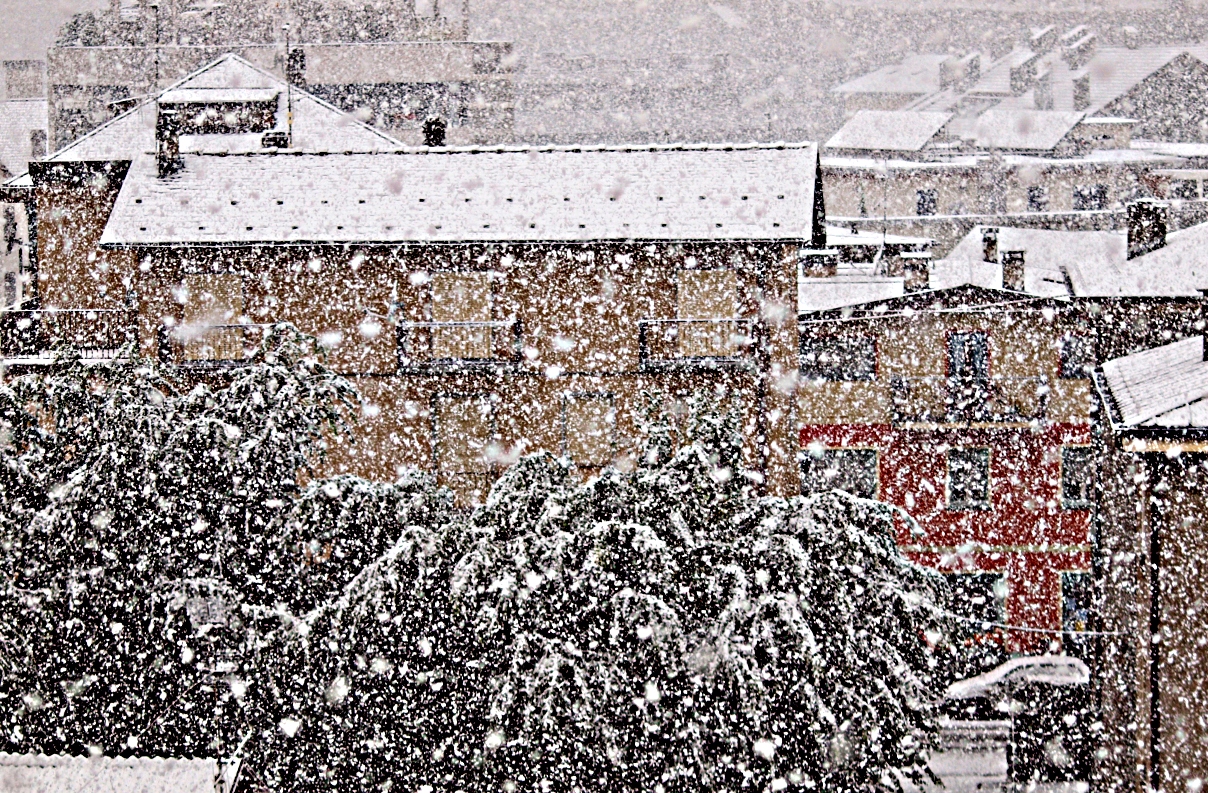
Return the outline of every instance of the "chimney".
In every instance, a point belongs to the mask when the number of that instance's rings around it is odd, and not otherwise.
[[[1167,210],[1166,205],[1153,199],[1141,199],[1127,204],[1127,258],[1131,259],[1166,246]]]
[[[167,109],[157,105],[156,126],[156,158],[158,177],[163,178],[179,171],[184,167],[180,155],[179,146],[180,124],[179,112],[174,109]]]
[[[998,233],[999,229],[994,227],[985,227],[983,230],[983,260],[987,262],[998,263]]]
[[[1002,268],[1002,280],[1004,289],[1020,292],[1025,291],[1025,252],[1021,250],[1003,251]]]
[[[440,116],[430,116],[425,120],[423,128],[424,145],[428,147],[442,147],[446,146],[446,136],[447,124]]]
[[[1088,62],[1093,55],[1097,45],[1097,35],[1087,31],[1085,27],[1081,26],[1072,30],[1062,37],[1062,48],[1061,57],[1066,62],[1070,69],[1079,69]],[[1085,33],[1079,37],[1074,37],[1077,32]]]
[[[930,251],[909,251],[900,253],[900,257],[904,279],[904,291],[910,293],[924,290],[929,287],[930,263],[932,255]]]
[[[1029,45],[1029,49],[1039,54],[1045,54],[1052,50],[1056,44],[1058,39],[1058,31],[1055,25],[1051,25],[1037,29],[1030,30]]]
[[[304,49],[300,47],[294,47],[289,50],[286,61],[286,78],[288,83],[293,86],[302,88],[306,88],[306,57]]]

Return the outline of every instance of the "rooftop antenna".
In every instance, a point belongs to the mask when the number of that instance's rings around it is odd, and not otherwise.
[[[287,92],[287,148],[292,149],[292,124],[293,120],[292,113],[292,90],[290,70],[289,23],[284,23],[283,28],[284,32],[285,48],[283,67],[285,72]]]

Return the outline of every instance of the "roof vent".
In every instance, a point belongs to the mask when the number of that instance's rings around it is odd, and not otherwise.
[[[428,147],[442,147],[446,146],[446,138],[447,124],[444,119],[438,116],[430,116],[425,120],[423,128],[424,145]]]
[[[1025,252],[1021,250],[1003,251],[1002,266],[1002,280],[1004,289],[1020,292],[1025,291]]]
[[[1131,259],[1161,248],[1166,245],[1167,221],[1167,208],[1165,204],[1152,199],[1141,199],[1127,204],[1127,258]]]

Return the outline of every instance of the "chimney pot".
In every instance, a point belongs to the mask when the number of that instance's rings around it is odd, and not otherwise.
[[[426,119],[423,127],[424,145],[428,147],[442,147],[446,146],[446,137],[447,125],[444,119],[438,116],[431,116]]]
[[[1152,199],[1141,199],[1128,204],[1126,209],[1127,221],[1127,258],[1131,259],[1161,248],[1166,245],[1167,223],[1167,208],[1165,204]]]
[[[1002,264],[1002,280],[1004,289],[1021,292],[1025,291],[1025,252],[1021,250],[1003,251]]]

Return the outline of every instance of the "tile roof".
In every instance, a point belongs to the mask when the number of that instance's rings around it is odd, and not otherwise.
[[[1208,427],[1208,362],[1204,361],[1203,349],[1204,339],[1197,336],[1109,361],[1103,364],[1103,379],[1110,393],[1120,425],[1124,427]]]
[[[220,770],[218,761],[210,759],[90,757],[0,754],[0,790],[16,793],[167,793],[230,793],[234,776]]]
[[[27,168],[32,152],[31,132],[38,130],[47,133],[47,99],[14,99],[0,102],[0,163],[13,177],[22,174]]]
[[[839,93],[857,94],[862,93],[882,93],[918,95],[930,93],[940,88],[940,65],[951,56],[944,54],[912,54],[906,56],[900,63],[887,66],[860,76],[834,87],[832,91]]]
[[[931,141],[951,118],[953,114],[906,111],[884,111],[862,110],[846,123],[824,146],[829,149],[852,149],[890,151],[918,151]]]
[[[327,155],[272,153],[233,156],[183,155],[184,170],[167,178],[157,177],[153,156],[140,156],[131,166],[102,237],[102,246],[181,244],[396,243],[408,242],[648,240],[794,240],[811,237],[817,152],[815,143],[595,148],[422,149],[388,153]]]
[[[293,150],[311,152],[359,152],[393,150],[402,147],[401,142],[358,121],[350,115],[298,88],[289,91],[293,109]],[[161,100],[197,102],[203,96],[210,96],[212,101],[235,101],[232,97],[245,96],[263,100],[274,94],[280,104],[275,130],[286,131],[286,86],[282,80],[233,54],[227,54],[180,80],[160,94]],[[50,156],[50,161],[100,161],[133,160],[137,155],[155,151],[156,103],[149,101],[118,116]],[[183,152],[238,153],[260,150],[262,134],[182,135],[181,148]]]

